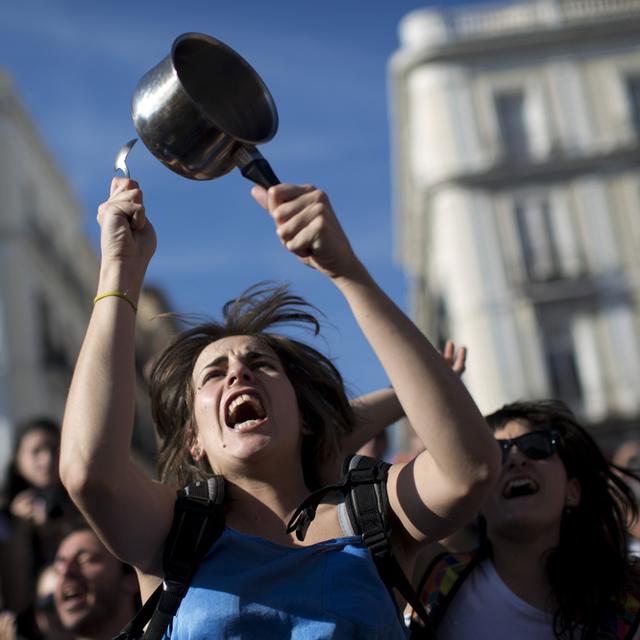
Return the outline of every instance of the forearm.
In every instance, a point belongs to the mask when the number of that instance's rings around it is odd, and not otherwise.
[[[135,312],[126,301],[117,297],[106,297],[95,304],[86,335],[78,359],[70,388],[63,422],[60,464],[61,478],[72,495],[90,480],[97,485],[117,482],[119,476],[113,469],[122,469],[129,459],[129,451],[135,411]],[[137,300],[141,286],[141,277],[134,277],[119,265],[106,265],[101,270],[98,292],[123,291],[133,300]]]
[[[356,416],[356,423],[354,431],[341,442],[341,453],[344,455],[355,452],[369,440],[374,437],[395,422],[404,416],[404,412],[393,388],[389,387],[375,391],[355,399],[351,404]]]
[[[334,278],[334,283],[346,298],[361,329],[376,353],[390,380],[406,415],[431,456],[443,478],[459,486],[472,485],[485,476],[490,475],[495,464],[495,443],[478,409],[463,384],[439,353],[417,328],[377,285],[361,264],[357,263],[348,275]]]

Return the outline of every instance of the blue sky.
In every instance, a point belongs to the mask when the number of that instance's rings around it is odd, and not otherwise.
[[[397,24],[402,17],[416,8],[476,4],[473,0],[430,2],[404,0],[299,2],[223,2],[199,0],[115,3],[62,0],[26,0],[2,3],[0,10],[0,66],[10,75],[20,99],[69,182],[86,216],[86,231],[97,246],[95,210],[106,195],[116,150],[136,134],[130,116],[130,100],[139,78],[168,54],[174,38],[187,30],[208,33],[233,47],[252,64],[268,85],[278,108],[280,124],[276,138],[260,148],[282,181],[313,183],[327,191],[358,254],[387,293],[401,308],[407,309],[407,283],[394,257],[386,63],[398,45]],[[316,345],[334,358],[353,394],[387,385],[387,378],[359,331],[338,291],[322,276],[300,265],[277,241],[271,222],[249,195],[251,184],[236,171],[215,181],[195,182],[171,173],[139,143],[130,155],[129,166],[145,192],[145,205],[158,233],[158,247],[147,280],[163,287],[177,312],[217,314],[223,302],[259,280],[285,281],[326,314],[325,341]]]

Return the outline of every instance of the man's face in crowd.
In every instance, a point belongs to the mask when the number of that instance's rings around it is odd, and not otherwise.
[[[124,573],[122,563],[105,548],[93,531],[87,529],[74,532],[67,536],[59,546],[54,563],[58,579],[54,593],[54,599],[60,620],[65,628],[85,636],[100,635],[100,629],[112,622],[113,618],[121,608],[122,599],[126,598],[132,602],[135,577]]]

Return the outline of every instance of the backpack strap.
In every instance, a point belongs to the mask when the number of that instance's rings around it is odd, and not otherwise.
[[[428,613],[434,630],[438,627],[449,605],[466,578],[484,556],[476,550],[472,552],[451,554],[447,552],[441,553],[434,558],[427,569],[418,586],[418,591],[420,598]]]
[[[380,460],[356,454],[348,457],[345,461],[343,469],[345,477],[345,484],[350,488],[345,497],[345,504],[351,525],[355,533],[361,535],[364,544],[370,551],[379,574],[393,598],[393,589],[397,589],[412,607],[421,620],[424,626],[421,631],[414,631],[413,637],[426,637],[431,625],[424,607],[393,554],[390,541],[391,533],[391,522],[387,488],[387,475],[390,464]]]
[[[142,638],[146,640],[160,640],[164,634],[177,610],[202,559],[213,543],[222,533],[224,526],[224,480],[222,476],[215,476],[205,481],[200,481],[177,492],[177,496],[171,528],[164,545],[163,558],[164,579],[161,585],[157,588],[130,622],[114,640],[132,640]],[[148,629],[143,630],[148,621]]]
[[[424,625],[414,633],[412,637],[425,637],[431,627],[425,609],[392,553],[390,541],[391,531],[391,523],[388,496],[386,487],[388,470],[391,465],[383,461],[360,455],[353,455],[346,458],[343,467],[343,478],[341,482],[323,487],[313,492],[299,505],[288,524],[287,533],[295,531],[298,539],[303,540],[309,525],[315,516],[317,505],[327,493],[334,492],[343,494],[349,521],[354,533],[362,537],[363,544],[369,549],[379,574],[395,602],[393,589],[397,589],[412,606]]]

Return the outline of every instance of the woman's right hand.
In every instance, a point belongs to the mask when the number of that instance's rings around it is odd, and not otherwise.
[[[111,183],[109,199],[99,206],[97,219],[101,229],[101,249],[103,265],[111,263],[117,263],[127,267],[141,269],[139,274],[142,278],[156,247],[156,235],[153,226],[146,217],[142,191],[134,180],[114,176]]]

